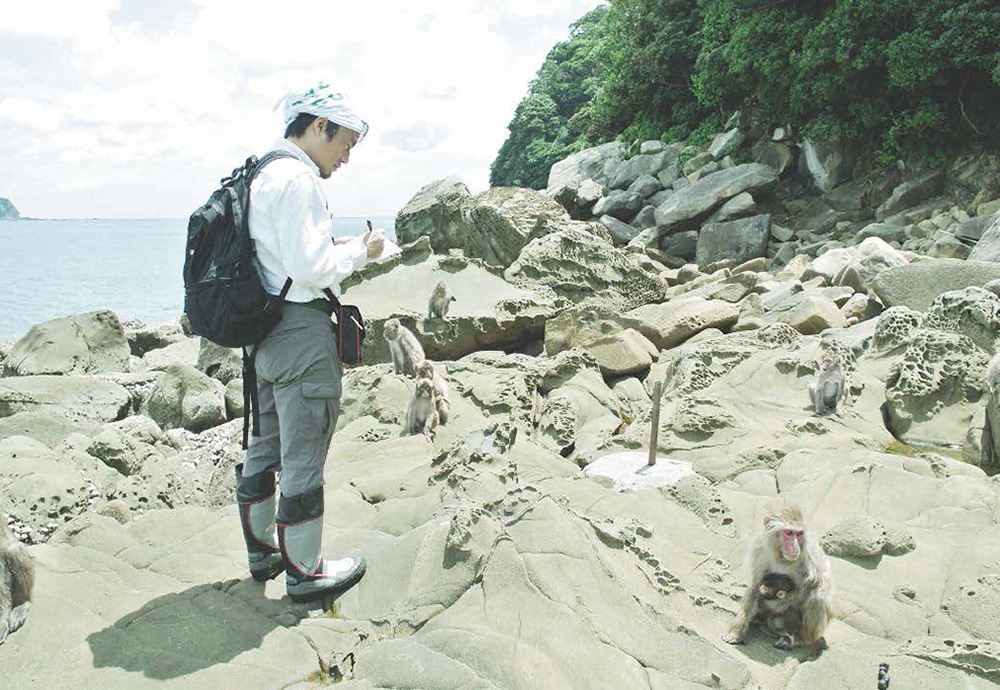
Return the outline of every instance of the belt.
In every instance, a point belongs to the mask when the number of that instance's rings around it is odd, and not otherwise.
[[[288,300],[284,300],[285,304],[289,304],[299,306],[310,308],[324,313],[328,316],[332,315],[334,311],[334,305],[328,300],[324,298],[317,298],[307,302],[293,302]]]

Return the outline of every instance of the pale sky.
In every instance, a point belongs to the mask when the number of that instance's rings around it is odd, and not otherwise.
[[[23,216],[54,218],[184,218],[206,199],[220,179],[248,155],[265,151],[283,132],[283,122],[272,106],[291,87],[322,79],[347,95],[372,129],[347,163],[324,184],[335,216],[392,215],[425,183],[454,173],[475,193],[488,187],[489,166],[506,137],[506,127],[544,57],[555,43],[568,38],[569,25],[602,1],[594,0],[374,0],[349,3],[332,0],[289,3],[236,0],[0,0],[0,196],[12,200]]]

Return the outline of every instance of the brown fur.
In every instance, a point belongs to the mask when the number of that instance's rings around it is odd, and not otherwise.
[[[34,583],[34,562],[26,547],[13,537],[7,527],[6,517],[0,512],[0,645],[12,633],[19,629],[25,622],[31,605]]]

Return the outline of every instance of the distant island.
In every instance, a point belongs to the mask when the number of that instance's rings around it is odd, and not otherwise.
[[[17,209],[11,201],[5,198],[0,198],[0,219],[19,219],[20,215]]]

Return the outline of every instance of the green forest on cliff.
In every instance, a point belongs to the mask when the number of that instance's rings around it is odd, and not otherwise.
[[[549,53],[509,125],[509,135],[491,166],[491,185],[545,188],[551,164],[577,151],[616,138],[623,141],[701,139],[721,129],[727,118],[737,110],[761,129],[789,125],[800,135],[819,139],[842,138],[858,142],[880,164],[916,157],[932,164],[960,149],[998,144],[1000,132],[1000,2],[996,0],[612,0],[573,23],[569,40],[556,45]]]

